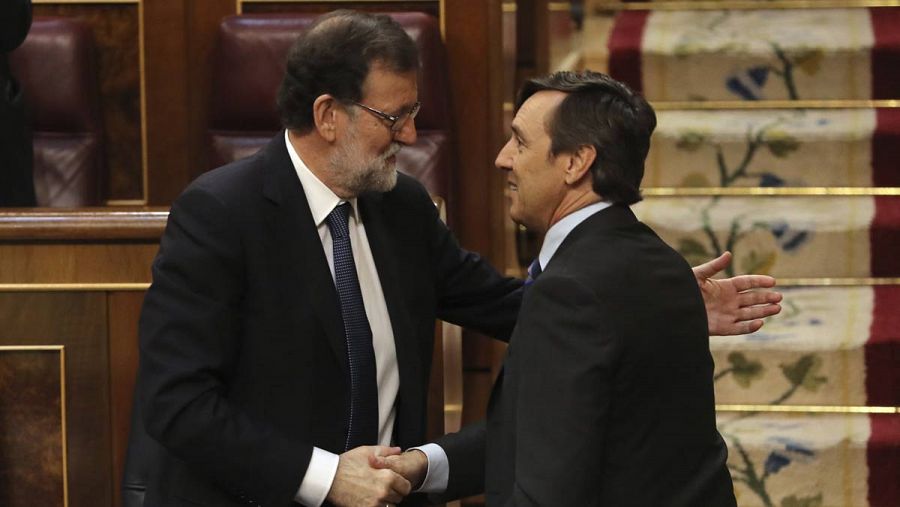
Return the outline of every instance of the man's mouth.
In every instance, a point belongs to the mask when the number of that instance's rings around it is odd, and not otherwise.
[[[515,183],[507,181],[507,187],[509,190],[514,192],[518,190],[518,185]]]

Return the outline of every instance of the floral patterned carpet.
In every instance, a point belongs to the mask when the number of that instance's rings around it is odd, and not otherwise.
[[[645,200],[634,207],[636,213],[693,264],[730,250],[735,258],[729,274],[767,273],[786,281],[784,310],[755,335],[711,339],[718,402],[720,430],[730,447],[729,463],[739,505],[776,507],[900,507],[900,285],[900,103],[874,102],[900,98],[900,7],[856,8],[676,10],[624,10],[615,14],[597,55],[585,54],[586,66],[603,70],[641,91],[658,107],[658,123],[644,177]],[[587,15],[610,15],[593,8],[601,2],[588,2]]]

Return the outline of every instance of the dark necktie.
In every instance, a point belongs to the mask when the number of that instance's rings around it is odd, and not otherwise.
[[[336,207],[327,218],[327,224],[331,233],[333,245],[333,257],[336,287],[339,297],[347,346],[351,392],[348,431],[346,443],[346,450],[363,445],[376,445],[378,436],[378,398],[375,357],[372,341],[372,335],[365,311],[349,237],[348,219],[351,206],[348,202]]]
[[[524,283],[526,286],[532,284],[536,279],[542,272],[542,269],[539,262],[539,258],[535,258],[531,264],[528,269],[528,275]]]

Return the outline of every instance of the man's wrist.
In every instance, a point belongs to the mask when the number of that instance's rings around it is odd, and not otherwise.
[[[334,454],[319,448],[314,447],[307,471],[295,496],[295,501],[307,507],[319,507],[326,499],[335,477],[340,459],[339,455]]]

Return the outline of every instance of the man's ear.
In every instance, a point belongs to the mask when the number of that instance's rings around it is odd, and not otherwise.
[[[569,163],[566,168],[565,181],[568,185],[573,185],[582,180],[589,171],[596,158],[597,154],[596,147],[592,145],[585,144],[578,147],[574,152],[570,154]]]
[[[315,127],[320,136],[329,142],[335,141],[336,135],[336,122],[338,103],[331,95],[323,94],[316,98],[313,104],[313,117]]]

